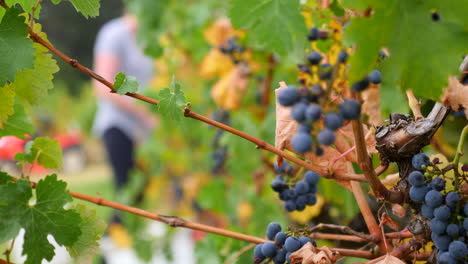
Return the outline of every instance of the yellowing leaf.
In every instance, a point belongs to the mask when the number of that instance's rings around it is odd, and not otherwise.
[[[199,71],[201,76],[207,79],[212,79],[217,76],[221,76],[226,74],[230,72],[235,65],[234,65],[229,57],[221,52],[218,48],[213,48],[203,59],[199,67]]]
[[[232,26],[231,22],[226,18],[222,18],[217,20],[203,32],[204,36],[208,43],[209,43],[213,46],[216,47],[222,44],[226,44],[228,39],[232,37],[242,35],[241,31],[236,31]]]
[[[332,252],[331,249],[325,246],[318,248],[314,247],[310,242],[306,244],[301,248],[290,255],[291,263],[294,264],[300,263],[305,264],[330,264],[334,263],[337,257],[337,252]]]
[[[234,110],[238,109],[241,103],[243,97],[246,91],[248,83],[248,67],[244,64],[239,64],[234,68],[232,69],[230,73],[224,76],[214,85],[212,89],[211,94],[216,104],[220,107],[224,109],[230,110]]]
[[[14,113],[14,101],[15,93],[13,89],[11,88],[10,84],[6,84],[2,87],[0,87],[0,95],[1,93],[0,100],[0,129],[3,128],[3,125],[5,121],[7,121],[8,117]]]
[[[453,110],[458,111],[464,108],[465,116],[468,117],[468,86],[463,84],[455,77],[451,76],[449,79],[449,85],[445,90],[441,100],[445,105],[450,105]]]
[[[383,260],[377,262],[376,264],[404,264],[406,263],[397,258],[391,255],[387,254]]]

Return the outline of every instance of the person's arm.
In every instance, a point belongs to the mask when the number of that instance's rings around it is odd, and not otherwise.
[[[106,99],[111,101],[125,110],[144,120],[151,126],[155,123],[155,117],[145,108],[132,102],[132,98],[114,93],[110,93],[110,88],[99,82],[93,79],[93,85],[96,95],[100,98]],[[110,81],[114,80],[115,75],[118,73],[119,63],[119,58],[112,54],[103,54],[98,52],[94,58],[94,71],[106,79]]]

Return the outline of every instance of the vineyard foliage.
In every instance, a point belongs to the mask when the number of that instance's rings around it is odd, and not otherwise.
[[[298,74],[296,64],[306,64],[307,53],[314,51],[325,56],[317,59],[336,65],[310,66],[316,76],[338,75],[337,81],[305,76],[305,83],[323,83],[338,91],[326,94],[335,105],[326,104],[327,113],[337,110],[338,98],[354,96],[349,88],[375,70],[383,73],[363,95],[362,114],[366,123],[364,132],[375,133],[374,128],[382,123],[371,123],[394,112],[410,113],[405,91],[411,90],[420,101],[422,114],[427,114],[436,101],[441,101],[450,76],[460,77],[460,64],[468,51],[468,6],[465,0],[435,1],[384,0],[380,1],[360,0],[301,1],[297,0],[210,0],[194,1],[172,0],[126,0],[125,5],[139,20],[138,39],[147,55],[154,57],[157,73],[145,95],[158,101],[158,105],[145,105],[160,117],[157,128],[138,150],[139,170],[132,171],[132,180],[116,201],[152,211],[190,217],[199,222],[262,238],[269,222],[278,222],[284,228],[292,226],[289,234],[299,235],[302,227],[324,221],[367,231],[348,180],[335,182],[324,177],[332,178],[343,171],[349,175],[363,175],[355,152],[345,152],[354,145],[355,136],[348,121],[328,130],[338,130],[335,147],[324,146],[325,156],[320,158],[314,154],[296,155],[289,143],[294,127],[281,139],[275,131],[278,111],[286,111],[289,119],[289,109],[275,108],[275,89],[280,81],[293,86],[305,75]],[[48,239],[50,234],[59,245],[65,246],[72,257],[79,259],[98,252],[98,241],[105,231],[104,221],[85,205],[74,201],[65,181],[59,180],[62,166],[62,150],[58,142],[48,137],[36,137],[14,158],[21,170],[21,179],[0,171],[0,245],[7,248],[23,227],[25,231],[22,255],[27,255],[26,264],[53,259],[55,249]],[[41,26],[41,1],[25,0],[0,0],[0,137],[13,136],[25,139],[36,132],[35,111],[40,106],[60,108],[59,102],[50,102],[49,98],[54,98],[54,76],[59,70],[57,63],[58,57],[31,36],[36,34],[48,43],[46,29]],[[235,128],[268,144],[275,145],[323,170],[323,177],[311,193],[317,199],[302,211],[286,212],[269,185],[276,176],[273,163],[283,161],[267,151],[255,150],[255,145],[241,137],[184,116],[184,110],[187,117],[193,111]],[[221,263],[234,256],[239,263],[251,263],[252,253],[238,254],[247,244],[243,241],[210,234],[196,243],[196,256],[200,263]],[[145,236],[145,219],[125,213],[124,224],[132,235],[135,249],[141,259],[151,260],[153,249],[162,241]],[[456,145],[466,119],[449,116],[451,124],[442,127],[434,137],[437,147],[429,147],[429,151],[457,157]],[[99,0],[52,0],[53,5],[68,5],[88,20],[101,14]],[[134,77],[121,72],[111,82],[117,94],[136,93],[139,85]],[[31,164],[38,164],[54,172],[36,183],[30,172]],[[445,104],[468,95],[467,88],[462,85],[452,94],[445,94]],[[375,167],[381,163],[370,136],[366,140]],[[175,197],[179,189],[182,194],[177,203],[160,192],[169,188]],[[317,239],[318,244],[327,248],[350,246]],[[328,139],[317,139],[324,145],[332,145],[335,135],[328,131]],[[311,43],[306,37],[314,26],[319,37]],[[355,106],[345,105],[350,110],[351,120],[360,115]],[[307,170],[288,162],[295,166],[294,174],[303,175]],[[385,175],[398,173],[398,166],[391,165]],[[458,104],[457,113],[468,108],[467,102]],[[376,208],[379,201],[370,196],[369,203]],[[85,100],[94,100],[90,92],[83,92]],[[66,62],[74,68],[81,59]],[[136,201],[142,189],[145,197],[143,201]],[[395,185],[395,181],[385,181],[387,187]],[[348,258],[349,262],[360,262],[365,260]],[[367,184],[363,184],[366,191],[372,192]],[[340,59],[340,51],[347,55]]]

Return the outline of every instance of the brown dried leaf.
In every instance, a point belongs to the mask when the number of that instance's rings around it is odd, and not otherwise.
[[[468,117],[468,86],[461,83],[456,77],[450,76],[449,79],[449,86],[445,90],[441,100],[444,104],[449,105],[455,111],[460,111],[464,107],[465,116]]]
[[[218,76],[222,76],[228,74],[234,67],[234,65],[229,57],[221,52],[218,48],[213,48],[203,59],[199,67],[199,72],[202,77],[208,79],[212,79]]]
[[[331,251],[328,247],[324,247],[316,248],[310,243],[305,244],[302,248],[295,252],[290,255],[291,263],[294,264],[298,263],[307,264],[331,264],[335,262],[338,254]]]
[[[292,119],[290,114],[291,108],[282,106],[278,103],[276,103],[276,130],[275,143],[275,147],[282,150],[285,149],[293,149],[289,142],[291,138],[296,132],[298,126],[296,121]],[[281,88],[276,89],[275,92],[276,98],[280,90],[286,88],[285,82],[280,82]]]
[[[382,260],[376,263],[377,264],[404,264],[406,263],[397,258],[391,255],[386,255],[386,257]]]
[[[366,114],[369,118],[369,123],[374,126],[380,126],[384,123],[382,118],[380,106],[380,91],[379,89],[376,85],[375,87],[371,87],[362,92],[363,103],[362,106],[362,113]]]

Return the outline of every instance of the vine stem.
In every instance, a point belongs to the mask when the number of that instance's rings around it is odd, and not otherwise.
[[[344,241],[348,241],[360,243],[368,242],[369,241],[368,239],[353,235],[332,234],[321,233],[313,233],[308,236],[311,238],[316,239],[335,240]]]
[[[341,232],[349,234],[363,239],[366,241],[372,241],[373,237],[367,234],[353,230],[353,229],[347,226],[344,226],[332,224],[327,224],[321,223],[313,227],[308,230],[310,232],[315,232],[316,230],[325,229],[333,229],[340,230]]]
[[[468,125],[466,125],[463,129],[461,133],[457,147],[456,153],[454,158],[453,161],[454,168],[455,172],[454,182],[456,187],[458,187],[459,183],[459,178],[458,180],[459,172],[459,162],[460,158],[463,154],[463,149],[465,142],[465,140],[468,135]]]
[[[238,258],[242,255],[250,250],[256,246],[256,244],[250,244],[244,247],[233,255],[226,260],[223,264],[228,264],[232,263]]]
[[[360,118],[356,120],[352,120],[352,126],[355,142],[357,158],[358,158],[358,164],[367,180],[376,197],[379,198],[383,198],[383,199],[393,203],[402,203],[404,199],[404,195],[400,192],[395,190],[388,190],[383,184],[378,177],[373,167],[371,158],[368,153],[365,140],[363,129],[363,125]],[[358,101],[362,101],[360,97]]]
[[[273,54],[269,54],[268,57],[268,68],[267,75],[264,82],[262,98],[262,104],[265,108],[266,107],[270,104],[270,92],[273,79],[274,70],[276,64],[275,59]]]
[[[199,114],[198,114],[187,108],[184,111],[184,116],[192,118],[203,122],[224,130],[248,140],[257,145],[257,148],[264,149],[280,156],[298,165],[314,171],[314,168],[311,164],[273,146],[260,139],[247,134],[243,132]],[[30,38],[34,41],[42,45],[48,49],[70,65],[75,68],[108,87],[111,91],[111,93],[115,93],[115,89],[112,83],[88,68],[82,65],[75,59],[69,57],[57,49],[51,44],[42,38],[29,27],[28,28]],[[324,175],[325,178],[337,180],[351,180],[365,182],[366,178],[361,175],[351,174],[342,174],[344,175],[335,174],[333,175]],[[126,93],[126,95],[145,102],[156,105],[160,102],[155,99],[136,93]]]

